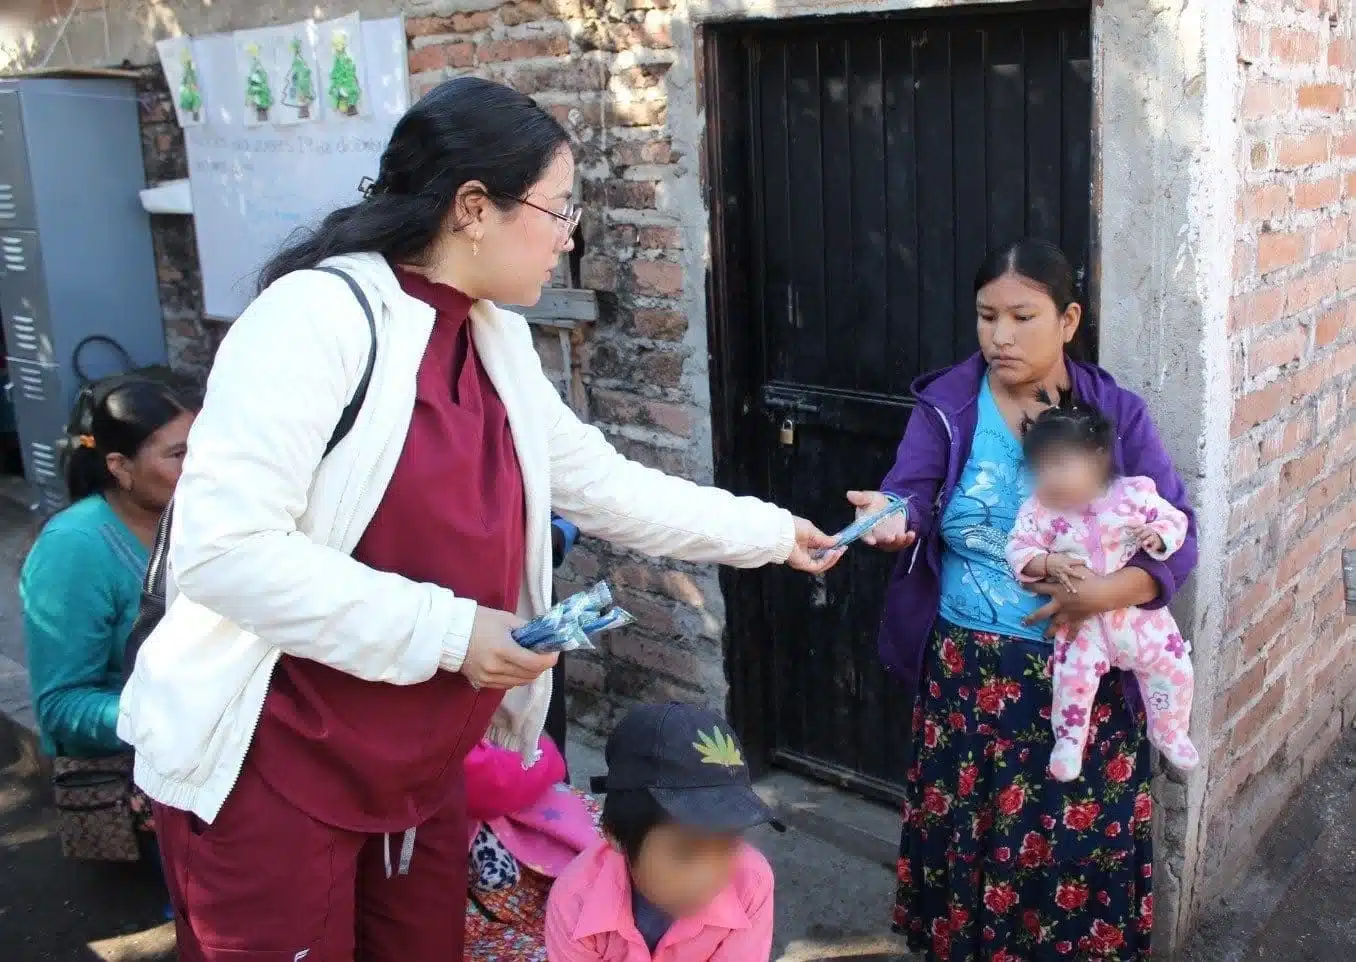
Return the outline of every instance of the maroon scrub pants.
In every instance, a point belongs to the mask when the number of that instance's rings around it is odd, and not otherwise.
[[[468,872],[468,843],[464,795],[459,793],[442,811],[418,827],[407,874],[399,874],[403,834],[374,835],[338,829],[312,819],[275,793],[248,761],[217,819],[209,826],[192,814],[158,804],[153,807],[176,923],[179,962],[461,962]]]

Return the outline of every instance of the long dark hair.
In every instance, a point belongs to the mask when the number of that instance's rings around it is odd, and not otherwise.
[[[329,256],[374,251],[392,260],[417,263],[435,240],[461,187],[474,180],[484,184],[489,198],[503,210],[508,210],[538,181],[568,138],[560,123],[528,97],[498,83],[470,76],[448,80],[428,92],[402,116],[382,157],[378,176],[361,202],[333,211],[314,229],[289,242],[260,270],[260,290],[292,271],[312,268]]]
[[[1047,241],[1033,238],[1024,238],[995,249],[988,254],[977,271],[974,282],[975,295],[991,282],[1009,274],[1015,274],[1042,287],[1055,303],[1058,311],[1062,313],[1072,304],[1079,301],[1079,287],[1075,273],[1068,259],[1059,247]]]
[[[116,453],[133,459],[157,431],[190,409],[167,384],[150,379],[132,379],[91,400],[88,406],[78,411],[72,426],[73,436],[68,439],[64,470],[69,499],[73,503],[90,495],[102,493],[116,486],[118,482],[107,467],[107,455]]]

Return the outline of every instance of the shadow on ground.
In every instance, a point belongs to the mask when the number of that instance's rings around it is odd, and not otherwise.
[[[1297,791],[1282,817],[1260,842],[1256,859],[1227,895],[1213,903],[1199,929],[1174,962],[1350,962],[1356,958],[1356,730],[1347,730],[1322,767]]]
[[[4,962],[173,962],[173,926],[163,922],[163,898],[156,877],[143,866],[77,862],[62,857],[44,774],[11,727],[0,718],[0,948]]]

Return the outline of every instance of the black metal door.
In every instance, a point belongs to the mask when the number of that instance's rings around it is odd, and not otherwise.
[[[988,248],[1029,234],[1057,241],[1082,265],[1089,247],[1091,94],[1087,7],[1016,15],[972,14],[713,28],[706,39],[714,255],[711,302],[718,472],[723,482],[781,503],[829,528],[849,521],[845,490],[876,485],[891,464],[911,405],[908,386],[918,374],[960,359],[976,349],[972,276]],[[874,641],[891,559],[859,548],[823,580],[786,572],[726,576],[733,714],[757,756],[889,799],[904,774],[908,704],[879,666]]]

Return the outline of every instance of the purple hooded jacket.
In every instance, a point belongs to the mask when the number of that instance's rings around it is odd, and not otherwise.
[[[894,465],[881,485],[881,490],[910,500],[910,526],[918,538],[913,548],[901,553],[886,594],[878,645],[885,668],[915,691],[921,675],[926,644],[939,613],[942,544],[938,520],[948,504],[969,455],[978,418],[977,400],[987,365],[979,352],[953,367],[921,376],[911,388],[919,403],[908,422]],[[1157,599],[1144,607],[1157,608],[1167,605],[1194,568],[1197,560],[1196,524],[1184,485],[1160,439],[1142,398],[1116,384],[1112,376],[1097,366],[1068,361],[1074,396],[1095,406],[1112,419],[1117,432],[1113,457],[1117,473],[1152,478],[1161,496],[1187,514],[1190,524],[1183,546],[1166,561],[1156,561],[1142,551],[1129,562],[1151,574],[1161,587]]]

